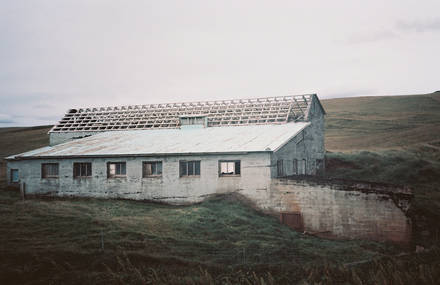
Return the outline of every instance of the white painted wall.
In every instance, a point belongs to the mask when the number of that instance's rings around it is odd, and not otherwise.
[[[64,196],[68,195],[79,196],[159,200],[170,203],[188,203],[201,201],[206,196],[212,194],[239,191],[246,195],[266,195],[270,184],[270,153],[255,153],[231,155],[176,156],[156,157],[139,157],[64,159],[46,159],[15,161],[8,162],[8,175],[11,169],[19,169],[21,182],[26,183],[26,193],[33,194],[54,193],[55,195]],[[218,160],[241,160],[241,175],[237,177],[218,177]],[[197,177],[179,177],[179,160],[201,160],[201,175]],[[163,172],[162,177],[148,178],[142,178],[142,161],[163,161]],[[125,161],[127,168],[127,176],[123,178],[107,178],[107,162],[120,162]],[[92,162],[92,178],[73,178],[73,162]],[[41,164],[49,162],[59,163],[59,178],[41,179]]]

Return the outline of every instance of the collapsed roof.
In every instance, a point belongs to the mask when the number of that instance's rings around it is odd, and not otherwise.
[[[180,117],[193,116],[207,117],[207,127],[252,125],[265,124],[282,124],[290,122],[303,121],[306,116],[308,107],[314,94],[307,95],[270,97],[253,99],[247,99],[212,101],[139,105],[73,109],[69,110],[59,122],[51,129],[49,133],[62,132],[80,132],[89,131],[93,132],[123,130],[169,129],[180,128]]]

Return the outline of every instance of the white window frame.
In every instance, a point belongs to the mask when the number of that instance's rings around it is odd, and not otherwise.
[[[241,161],[239,160],[219,160],[219,177],[226,177],[237,176],[241,176]],[[222,171],[226,169],[226,172]],[[228,170],[231,169],[231,171]]]

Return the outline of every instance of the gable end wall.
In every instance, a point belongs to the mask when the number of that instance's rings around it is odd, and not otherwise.
[[[295,174],[293,164],[294,159],[301,160],[306,159],[306,175],[322,175],[325,171],[324,167],[325,163],[324,124],[324,111],[315,97],[310,106],[308,117],[308,120],[312,123],[302,131],[303,133],[298,134],[278,150],[272,154],[271,161],[271,177],[277,177],[277,160],[283,160],[284,171],[287,176]],[[318,171],[317,160],[321,160],[320,170]],[[303,134],[304,134],[304,139],[302,139]]]

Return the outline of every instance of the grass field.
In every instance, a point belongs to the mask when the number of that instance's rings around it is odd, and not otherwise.
[[[209,281],[216,283],[235,283],[252,284],[259,281],[290,284],[301,281],[321,281],[324,277],[331,281],[380,280],[379,272],[386,275],[388,270],[410,270],[404,278],[413,282],[440,277],[439,264],[435,262],[440,252],[433,251],[397,259],[396,255],[402,252],[400,248],[387,244],[365,241],[339,241],[325,240],[298,233],[280,224],[276,218],[263,215],[233,196],[222,196],[193,206],[173,206],[133,201],[94,199],[36,199],[20,201],[17,191],[0,191],[0,283],[34,284],[61,283],[183,283],[205,283]],[[365,263],[375,269],[364,273]],[[421,263],[414,263],[417,258]],[[423,272],[419,271],[422,264]]]
[[[323,100],[322,103],[327,113],[326,120],[326,150],[334,152],[346,152],[364,150],[370,150],[375,151],[389,149],[407,149],[415,146],[426,145],[438,150],[440,139],[440,92],[429,94],[405,96],[361,97]]]
[[[173,206],[133,201],[88,199],[36,199],[21,201],[17,192],[10,190],[0,191],[0,284],[56,284],[60,283],[129,284],[315,284],[437,284],[440,277],[439,223],[440,211],[440,93],[411,96],[373,97],[322,100],[327,113],[326,122],[327,173],[329,177],[386,182],[410,185],[415,191],[412,213],[415,233],[415,243],[428,249],[422,252],[401,254],[404,250],[392,245],[365,241],[331,241],[300,234],[280,224],[276,218],[263,215],[235,196],[223,196],[192,206]],[[29,128],[0,128],[0,155],[4,156],[48,145],[47,126]]]

